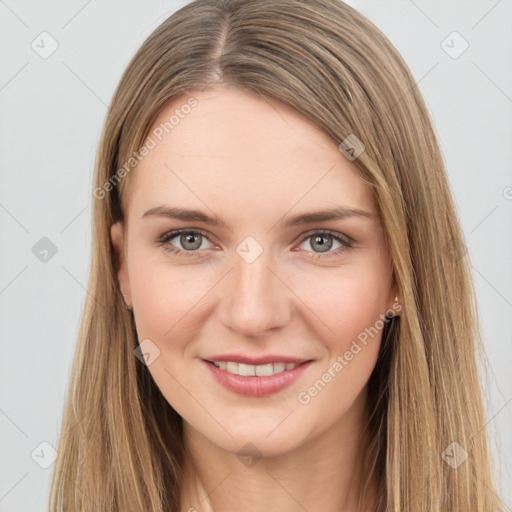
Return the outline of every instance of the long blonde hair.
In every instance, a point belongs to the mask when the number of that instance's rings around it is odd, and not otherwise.
[[[195,0],[174,13],[151,34],[130,62],[111,101],[96,159],[92,199],[93,223],[90,279],[63,420],[50,497],[50,511],[113,511],[178,512],[184,452],[180,417],[166,401],[143,364],[133,355],[139,343],[132,314],[125,309],[117,278],[117,263],[110,237],[110,226],[123,218],[131,168],[124,165],[145,142],[153,122],[168,100],[219,84],[227,84],[289,104],[332,137],[336,146],[353,134],[364,144],[364,150],[352,163],[374,195],[394,265],[394,277],[404,309],[383,336],[378,362],[368,384],[371,446],[364,458],[367,483],[377,479],[380,488],[377,512],[392,511],[439,512],[500,511],[505,509],[494,491],[490,467],[485,415],[476,357],[478,349],[483,354],[469,259],[431,120],[410,71],[393,45],[369,20],[339,0]],[[449,460],[464,459],[456,468]]]

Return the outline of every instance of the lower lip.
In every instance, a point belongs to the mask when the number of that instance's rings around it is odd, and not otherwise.
[[[242,376],[230,373],[217,367],[209,362],[202,360],[212,374],[215,380],[229,390],[244,396],[262,397],[276,393],[288,387],[298,380],[307,368],[311,365],[313,361],[309,361],[301,364],[292,370],[288,370],[271,376]]]

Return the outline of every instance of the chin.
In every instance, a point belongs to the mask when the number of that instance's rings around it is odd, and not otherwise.
[[[297,433],[291,433],[288,431],[283,431],[284,435],[280,436],[276,435],[274,439],[273,433],[267,437],[267,433],[263,433],[260,431],[251,432],[249,428],[244,434],[235,435],[228,441],[224,439],[222,444],[218,445],[220,449],[238,456],[242,459],[245,457],[266,458],[281,456],[290,452],[304,444],[305,439]]]

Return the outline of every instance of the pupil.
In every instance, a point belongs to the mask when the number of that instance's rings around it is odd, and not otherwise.
[[[199,240],[200,235],[196,235],[192,234],[188,233],[190,234],[185,234],[181,236],[181,242],[183,246],[183,247],[187,248],[187,243],[192,243],[192,247],[188,247],[189,251],[190,250],[196,249],[200,247],[201,243],[200,238]],[[193,241],[194,237],[196,240],[195,244]]]
[[[332,240],[331,238],[330,243],[325,244],[329,239],[330,235],[323,235],[319,236],[315,236],[313,241],[312,246],[316,243],[320,243],[319,248],[320,248],[320,252],[325,252],[329,250],[332,246]]]

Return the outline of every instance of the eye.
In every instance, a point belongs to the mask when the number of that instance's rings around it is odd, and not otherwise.
[[[165,251],[168,252],[174,253],[180,256],[197,256],[200,249],[205,249],[203,242],[208,240],[205,234],[197,230],[182,229],[169,232],[163,235],[158,241]],[[177,243],[180,244],[183,249],[175,246],[171,241],[177,238]]]
[[[311,232],[302,239],[301,245],[306,242],[309,247],[305,250],[312,250],[313,254],[312,258],[326,258],[334,256],[337,256],[346,250],[353,247],[353,241],[347,236],[328,230],[321,230],[319,231]],[[335,251],[330,251],[335,243],[339,244]]]

